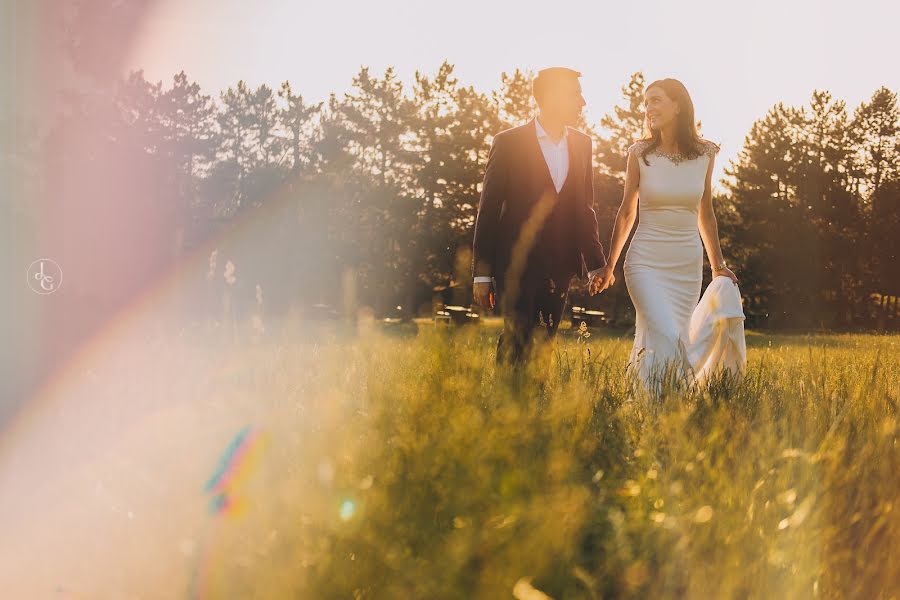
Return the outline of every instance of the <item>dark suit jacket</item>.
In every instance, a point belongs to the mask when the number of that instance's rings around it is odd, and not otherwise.
[[[475,225],[472,267],[473,276],[493,276],[499,284],[510,263],[513,247],[533,209],[544,193],[557,194],[537,137],[534,118],[525,124],[505,130],[495,135],[489,152]],[[587,134],[570,127],[568,133],[569,166],[567,178],[575,178],[575,211],[574,230],[561,243],[574,245],[573,252],[561,254],[575,257],[573,264],[560,266],[584,278],[587,272],[604,266],[607,262],[599,236],[598,222],[593,206],[592,140]]]

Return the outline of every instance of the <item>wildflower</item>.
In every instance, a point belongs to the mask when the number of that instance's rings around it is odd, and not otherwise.
[[[589,337],[591,335],[589,331],[585,321],[582,320],[577,330],[577,336],[578,334],[577,342],[586,342]]]

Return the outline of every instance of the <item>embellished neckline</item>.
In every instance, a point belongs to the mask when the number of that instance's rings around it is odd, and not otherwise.
[[[659,147],[654,148],[648,155],[653,155],[668,159],[674,164],[679,164],[684,161],[693,160],[710,153],[710,144],[704,141],[704,151],[694,157],[690,158],[681,153],[671,153],[662,151]],[[651,143],[647,140],[642,140],[637,142],[636,143],[638,152]]]
[[[679,153],[670,153],[660,150],[657,146],[650,154],[656,155],[668,159],[675,164],[678,164],[686,160],[692,160],[683,154]],[[698,158],[703,155],[701,154],[693,158]]]

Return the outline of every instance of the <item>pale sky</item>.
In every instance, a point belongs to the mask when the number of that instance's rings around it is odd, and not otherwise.
[[[847,102],[849,111],[883,85],[900,92],[900,71],[896,59],[896,25],[900,20],[900,4],[873,0],[764,0],[735,2],[704,0],[613,2],[455,0],[438,9],[437,3],[404,1],[326,1],[162,0],[144,22],[144,29],[128,61],[128,68],[143,68],[148,79],[170,85],[172,76],[182,69],[212,95],[242,79],[254,87],[264,82],[276,88],[285,79],[309,101],[325,100],[330,92],[349,91],[352,78],[363,64],[379,75],[393,65],[404,82],[411,84],[415,70],[433,74],[445,58],[451,62],[461,83],[483,91],[500,88],[500,72],[559,65],[580,69],[588,120],[595,123],[621,99],[620,89],[634,71],[643,71],[648,81],[671,76],[684,82],[693,98],[704,136],[723,145],[717,161],[717,180],[727,162],[737,154],[753,121],[779,101],[794,105],[807,103],[814,89],[826,89]]]

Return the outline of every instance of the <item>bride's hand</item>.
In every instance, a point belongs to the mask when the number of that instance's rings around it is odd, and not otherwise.
[[[592,296],[605,290],[614,283],[615,277],[613,273],[615,266],[607,264],[601,271],[592,277],[589,283],[589,294]]]
[[[739,282],[739,281],[735,274],[727,267],[720,270],[714,270],[712,274],[713,278],[720,276],[726,276],[730,278],[736,286]]]

